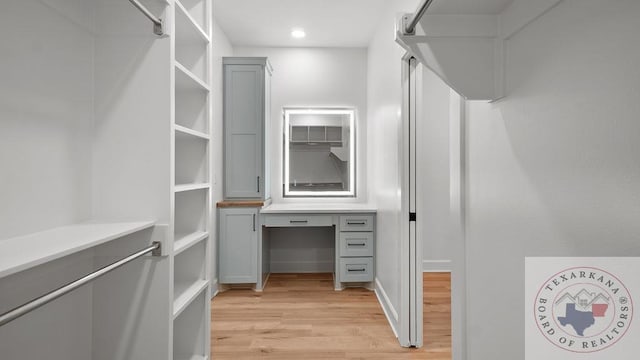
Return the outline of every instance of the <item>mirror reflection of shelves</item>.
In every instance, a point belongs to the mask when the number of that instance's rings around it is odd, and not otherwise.
[[[293,144],[305,144],[310,145],[317,143],[328,144],[334,146],[342,146],[342,136],[343,128],[340,126],[298,126],[292,125],[290,130],[291,138],[290,142]]]

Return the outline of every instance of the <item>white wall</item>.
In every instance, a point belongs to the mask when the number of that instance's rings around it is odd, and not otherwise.
[[[69,5],[69,1],[3,0],[0,20],[0,240],[88,219],[91,215],[91,143],[93,127],[93,36],[85,25],[91,22],[92,4]],[[0,358],[10,360],[45,358],[61,360],[81,360],[91,358],[91,333],[92,327],[91,286],[87,286],[0,328]],[[81,275],[92,267],[92,260],[84,253],[72,258],[60,260],[31,271],[25,271],[0,280],[0,314]]]
[[[368,194],[366,172],[368,160],[367,151],[368,128],[367,105],[367,51],[363,48],[234,48],[234,56],[266,56],[273,65],[271,115],[271,154],[271,190],[273,202],[296,202],[347,201],[366,202]],[[282,165],[283,151],[282,147],[283,131],[282,108],[291,106],[340,107],[355,107],[357,111],[356,135],[357,169],[356,199],[316,199],[282,198]]]
[[[226,35],[219,25],[214,13],[213,19],[212,36],[213,51],[212,58],[212,108],[213,128],[211,128],[213,152],[212,166],[213,178],[212,200],[214,204],[223,199],[223,182],[224,178],[223,169],[223,142],[224,138],[223,129],[223,76],[222,57],[233,56],[233,49]],[[211,274],[213,293],[217,288],[217,255],[218,229],[217,212],[214,207],[213,221],[211,223],[212,244],[211,265],[212,274]]]
[[[640,78],[640,48],[636,46],[640,32],[640,2],[633,0],[598,1],[594,0],[565,0],[507,41],[507,97],[493,104],[473,103],[468,104],[467,132],[468,142],[467,214],[468,294],[468,359],[524,359],[524,287],[524,256],[640,256],[638,237],[640,233],[640,140],[640,88],[637,83]]]
[[[91,14],[91,7],[75,7],[79,13],[67,15],[66,6],[47,5],[35,0],[26,1],[10,0],[4,2],[0,17],[0,46],[2,50],[0,68],[0,239],[81,221],[91,216],[90,190],[91,186],[91,136],[93,129],[93,37],[86,29],[75,24]]]
[[[402,132],[402,114],[401,61],[404,51],[394,42],[395,13],[414,11],[418,1],[407,0],[389,2],[375,34],[368,49],[367,92],[368,115],[368,143],[367,152],[370,160],[367,175],[370,191],[369,198],[377,204],[376,283],[376,290],[383,301],[383,305],[394,329],[398,331],[398,314],[400,310],[400,274],[401,194]]]
[[[367,114],[367,51],[363,48],[234,48],[234,56],[267,56],[273,67],[270,138],[271,144],[271,179],[272,198],[274,202],[366,202],[368,193],[366,171],[368,161],[367,142],[368,119]],[[282,108],[291,106],[307,106],[326,107],[330,106],[355,107],[357,111],[356,133],[357,173],[356,198],[327,198],[321,199],[299,198],[283,198],[282,193],[283,124]],[[332,252],[327,251],[327,240],[333,239],[334,233],[319,232],[305,235],[306,247],[294,246],[301,235],[299,232],[281,231],[272,237],[271,248],[272,271],[285,272],[299,272],[326,271],[331,268],[335,260]]]
[[[417,140],[416,142],[418,158],[417,167],[417,220],[416,224],[418,238],[423,240],[423,270],[428,271],[451,271],[452,248],[449,236],[449,196],[450,192],[449,183],[449,112],[451,89],[437,75],[425,67],[422,72],[422,113],[416,123]]]

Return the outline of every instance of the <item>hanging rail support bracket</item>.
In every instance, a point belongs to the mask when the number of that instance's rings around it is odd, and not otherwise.
[[[154,34],[160,36],[164,35],[164,28],[162,19],[155,16],[142,4],[137,0],[128,0],[133,5],[146,16],[149,20],[153,22],[153,30]]]
[[[403,35],[415,35],[415,29],[418,23],[424,15],[431,4],[434,0],[422,0],[414,14],[408,14],[403,16],[402,25],[402,31]]]
[[[160,36],[164,35],[164,26],[162,19],[158,19],[158,23],[154,22],[153,29],[154,34]]]
[[[161,242],[157,241],[153,241],[152,244],[154,246],[158,246],[154,248],[151,253],[152,256],[162,256],[162,246]]]

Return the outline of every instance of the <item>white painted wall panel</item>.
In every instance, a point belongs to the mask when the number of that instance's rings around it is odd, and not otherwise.
[[[3,9],[0,14],[0,104],[0,239],[11,237],[80,221],[90,217],[91,155],[91,136],[93,124],[93,83],[92,79],[93,39],[85,30],[71,22],[58,11],[38,1],[9,0],[3,3]]]
[[[450,87],[430,70],[425,68],[423,72],[422,113],[416,123],[418,160],[417,165],[417,237],[423,241],[423,258],[425,270],[449,270],[452,257],[452,248],[449,236],[449,149]]]
[[[470,103],[468,114],[467,247],[468,261],[468,352],[470,360],[524,358],[524,288],[524,256],[639,256],[640,250],[637,239],[640,229],[640,167],[638,162],[640,131],[639,112],[640,49],[635,46],[640,29],[640,3],[634,0],[619,0],[604,2],[593,0],[566,0],[512,37],[507,44],[507,97],[494,104]]]
[[[368,142],[367,151],[369,158],[369,165],[367,173],[371,201],[376,203],[378,210],[377,218],[376,249],[378,255],[376,259],[376,271],[377,285],[383,288],[383,300],[389,308],[392,325],[397,330],[397,318],[393,318],[400,312],[400,250],[401,190],[402,138],[402,112],[401,59],[405,51],[394,42],[395,17],[397,13],[414,11],[418,1],[407,0],[390,2],[382,18],[368,49],[367,89],[368,119]]]

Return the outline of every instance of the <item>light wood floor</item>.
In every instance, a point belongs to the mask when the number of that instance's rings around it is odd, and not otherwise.
[[[343,359],[391,359],[451,360],[450,291],[450,275],[442,273],[429,273],[424,275],[424,347],[420,349],[409,349],[400,347],[373,292],[365,289],[353,288],[338,292],[334,291],[331,274],[272,274],[264,293],[257,293],[250,290],[232,290],[221,293],[212,301],[211,352],[213,360],[272,359],[284,360]]]

